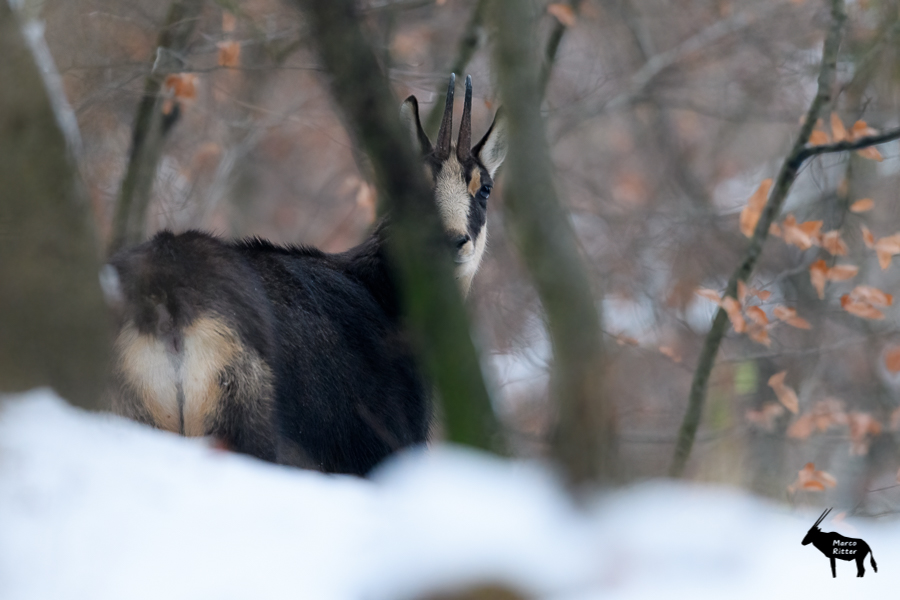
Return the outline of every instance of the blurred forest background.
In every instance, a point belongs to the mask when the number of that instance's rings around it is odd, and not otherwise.
[[[618,415],[619,470],[628,479],[667,474],[698,358],[716,308],[708,289],[721,294],[748,246],[739,215],[763,180],[775,176],[813,96],[830,18],[828,4],[814,0],[591,0],[551,3],[530,1],[536,32],[521,32],[539,43],[547,75],[543,108],[560,197],[569,214],[603,312],[608,364],[604,395],[613,401]],[[156,51],[170,11],[170,3],[129,0],[48,0],[24,5],[46,23],[45,36],[79,126],[82,145],[78,162],[98,232],[110,244],[137,115],[152,69],[167,75],[158,90],[180,115],[165,134],[150,182],[144,237],[161,228],[202,228],[226,237],[257,236],[340,252],[361,241],[376,218],[376,196],[365,159],[354,149],[334,102],[301,11],[285,0],[203,1],[176,49]],[[850,505],[869,515],[892,511],[900,502],[896,480],[900,457],[900,313],[868,287],[846,298],[860,284],[892,294],[900,285],[900,266],[890,266],[892,235],[900,231],[900,145],[880,145],[881,160],[855,153],[830,153],[806,162],[783,208],[781,238],[770,237],[748,286],[760,291],[742,298],[747,332],[730,327],[712,372],[702,424],[685,473],[694,479],[731,483],[791,502]],[[550,345],[537,295],[506,235],[503,219],[503,173],[488,206],[489,249],[468,300],[493,388],[497,415],[515,454],[543,456],[555,413],[548,392]],[[499,105],[484,0],[360,0],[361,14],[399,100],[415,93],[425,114],[440,103],[450,70],[474,77],[473,136],[480,139]],[[851,1],[831,104],[824,108],[818,143],[840,138],[840,127],[861,120],[877,131],[897,126],[900,112],[900,3],[896,0]],[[848,279],[829,271],[836,264],[859,267]]]

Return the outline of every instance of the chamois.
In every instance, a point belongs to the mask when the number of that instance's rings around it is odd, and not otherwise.
[[[855,538],[848,538],[835,532],[822,532],[819,526],[832,508],[825,510],[808,532],[802,541],[802,545],[807,545],[811,543],[830,560],[833,578],[836,578],[836,558],[847,561],[855,560],[857,564],[857,577],[863,577],[865,573],[864,560],[868,553],[872,568],[877,573],[877,565],[870,547],[864,540]]]
[[[104,272],[105,287],[119,323],[110,389],[113,411],[141,422],[188,436],[214,436],[232,449],[270,461],[330,472],[364,475],[393,451],[426,441],[431,420],[429,387],[419,372],[400,323],[401,307],[395,281],[385,255],[385,242],[391,231],[390,220],[380,223],[366,242],[343,253],[330,254],[305,246],[279,246],[260,239],[229,242],[195,230],[175,235],[164,230],[147,242],[114,254]],[[463,115],[456,146],[451,143],[455,75],[451,76],[438,138],[433,146],[421,125],[416,97],[411,96],[401,105],[401,114],[432,178],[435,199],[456,264],[455,275],[465,295],[484,253],[486,241],[486,206],[495,174],[507,154],[504,118],[498,113],[484,138],[471,147],[471,77],[467,77]]]

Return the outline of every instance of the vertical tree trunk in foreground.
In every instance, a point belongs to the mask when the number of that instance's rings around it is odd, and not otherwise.
[[[363,36],[353,0],[304,0],[299,2],[309,17],[323,62],[330,73],[333,93],[356,139],[371,158],[381,201],[385,203],[391,222],[388,248],[401,283],[401,293],[410,330],[442,402],[448,440],[487,449],[496,448],[495,424],[477,353],[472,342],[467,316],[451,271],[451,264],[430,185],[425,178],[421,158],[413,152],[408,133],[402,129],[399,116],[399,102],[392,94],[371,47]]]
[[[608,482],[614,478],[615,458],[615,427],[612,405],[603,395],[604,361],[602,347],[599,304],[594,301],[568,216],[557,199],[548,147],[540,111],[541,95],[538,64],[528,4],[517,0],[495,0],[490,20],[496,29],[494,64],[500,87],[500,95],[509,120],[509,143],[504,190],[504,208],[510,236],[516,244],[538,292],[545,313],[553,350],[552,394],[558,406],[558,420],[553,441],[553,452],[573,484]]]
[[[39,386],[51,386],[69,400],[83,407],[96,408],[100,405],[108,351],[108,337],[105,309],[99,284],[98,248],[85,199],[47,94],[46,88],[14,14],[5,0],[0,0],[0,161],[0,392],[20,391]]]

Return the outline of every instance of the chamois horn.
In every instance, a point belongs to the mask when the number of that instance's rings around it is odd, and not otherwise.
[[[467,75],[465,83],[465,96],[464,105],[458,137],[457,150],[457,157],[461,162],[467,159],[471,153],[471,119],[472,97],[472,80],[471,75]]]
[[[451,74],[446,99],[445,108],[437,138],[435,146],[435,154],[440,159],[445,159],[449,156],[450,152],[452,128],[452,118],[454,101],[455,79],[455,74]]]

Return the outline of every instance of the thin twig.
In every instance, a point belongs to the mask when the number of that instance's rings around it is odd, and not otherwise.
[[[831,92],[834,84],[838,52],[846,15],[843,0],[831,0],[832,25],[824,42],[823,57],[819,74],[817,94],[811,103],[792,149],[783,163],[764,210],[759,219],[743,260],[729,280],[725,295],[736,298],[738,281],[747,281],[761,253],[772,223],[778,214],[803,162],[809,157],[827,152],[829,148],[839,151],[863,148],[857,144],[864,140],[811,147],[806,144],[822,109],[831,101]],[[674,477],[681,477],[688,460],[702,415],[708,383],[721,342],[724,336],[728,318],[724,309],[719,308],[703,346],[691,386],[687,410],[680,429],[669,473]],[[868,137],[880,139],[881,135]]]
[[[462,75],[475,53],[479,48],[484,37],[482,31],[486,8],[488,4],[487,0],[478,0],[458,44],[457,55],[452,64],[450,72]],[[433,135],[437,130],[442,116],[444,106],[443,102],[437,101],[427,115],[424,124],[426,131]],[[438,88],[438,99],[443,94],[446,87],[446,81],[442,78]]]
[[[162,152],[165,131],[161,103],[162,99],[160,93],[166,74],[163,69],[157,68],[160,57],[169,55],[178,56],[184,51],[193,32],[203,7],[203,0],[176,0],[170,7],[165,24],[160,31],[150,74],[146,80],[142,99],[139,105],[132,134],[132,142],[129,159],[115,209],[109,253],[123,246],[140,242],[143,235],[146,213],[150,200],[156,168]]]

